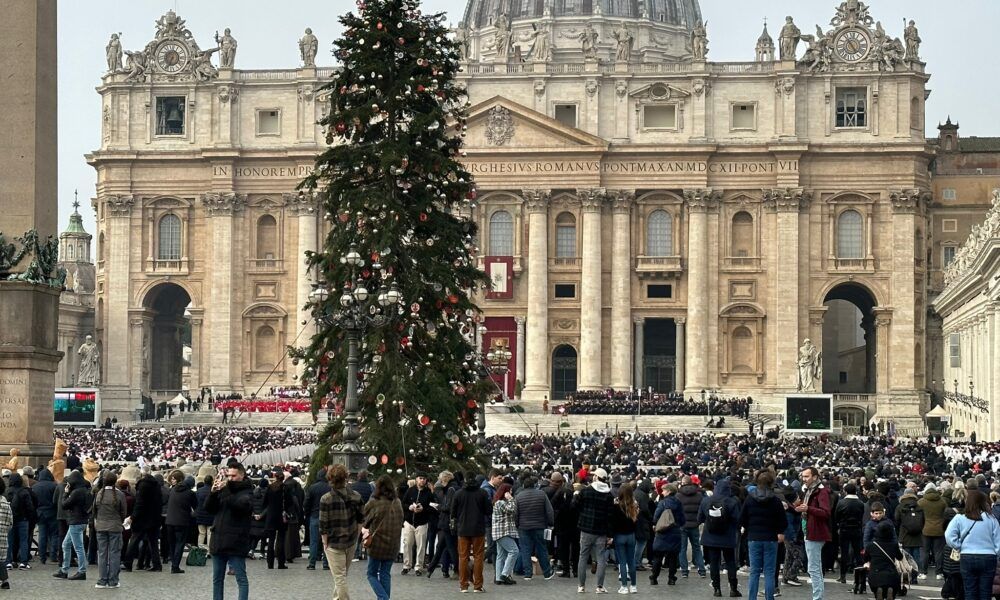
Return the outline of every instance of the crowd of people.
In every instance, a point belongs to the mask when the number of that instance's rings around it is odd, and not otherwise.
[[[212,427],[151,428],[70,428],[56,430],[55,436],[68,444],[72,456],[77,454],[92,458],[99,463],[126,462],[144,462],[156,466],[174,465],[180,457],[188,461],[208,460],[214,456],[229,457],[238,457],[256,453],[315,443],[317,435],[313,429],[261,427],[231,428]]]
[[[213,584],[219,599],[227,570],[233,573],[243,599],[249,592],[244,559],[260,556],[270,568],[287,568],[301,560],[307,570],[331,569],[336,597],[348,597],[347,564],[367,558],[368,580],[377,598],[389,598],[394,565],[401,562],[397,576],[441,574],[454,580],[461,591],[485,590],[486,563],[492,563],[492,584],[500,586],[558,577],[576,580],[578,591],[604,593],[611,573],[622,594],[695,576],[707,579],[715,596],[763,595],[771,600],[786,586],[811,586],[813,598],[825,598],[824,574],[833,572],[841,584],[883,600],[895,599],[913,582],[941,585],[943,598],[989,599],[1000,549],[1000,482],[992,469],[1000,460],[1000,443],[951,443],[938,437],[906,439],[875,435],[845,439],[688,433],[585,433],[561,436],[493,437],[484,444],[495,466],[486,472],[411,474],[409,479],[381,477],[373,483],[364,472],[352,480],[341,466],[324,469],[307,485],[307,473],[294,464],[254,471],[225,456],[207,430],[174,432],[188,449],[199,445],[213,458],[199,469],[192,464],[87,468],[77,454],[104,458],[98,450],[116,442],[144,448],[143,437],[106,441],[107,430],[72,430],[78,452],[66,457],[66,474],[29,466],[3,474],[0,526],[10,532],[0,545],[0,588],[9,588],[13,570],[55,562],[55,577],[86,580],[88,565],[99,565],[97,587],[120,586],[120,571],[161,570],[183,573],[184,553],[194,562],[206,551],[213,557]],[[161,430],[110,430],[124,436],[162,434]],[[30,552],[37,533],[37,553]]]
[[[724,397],[711,394],[702,399],[693,397],[687,398],[681,392],[673,392],[665,394],[637,392],[608,391],[579,391],[569,395],[564,403],[554,407],[555,414],[610,415],[637,414],[660,415],[736,416],[742,418],[749,418],[753,401],[751,397]]]

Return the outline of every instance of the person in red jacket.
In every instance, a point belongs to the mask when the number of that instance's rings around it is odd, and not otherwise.
[[[808,563],[808,570],[811,581],[813,600],[822,600],[824,596],[824,583],[822,567],[822,550],[825,543],[832,540],[831,525],[831,503],[828,489],[821,483],[818,470],[814,467],[806,467],[800,474],[804,498],[796,503],[795,509],[802,517],[805,522],[805,547]]]

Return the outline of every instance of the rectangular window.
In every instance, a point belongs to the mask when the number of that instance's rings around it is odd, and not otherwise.
[[[953,233],[957,232],[957,219],[942,219],[942,232],[949,233]]]
[[[848,373],[844,371],[840,371],[839,374],[839,383],[842,384],[847,384],[848,382]]]
[[[554,108],[554,118],[565,126],[573,128],[577,128],[577,106],[574,104],[557,104]]]
[[[957,247],[953,246],[942,246],[942,268],[948,267],[954,260],[957,249]]]
[[[268,109],[264,110],[257,110],[257,136],[272,135],[280,135],[281,130],[280,115],[280,111],[276,109]]]
[[[554,296],[558,299],[570,299],[575,298],[575,291],[576,287],[575,284],[555,284],[554,289]]]
[[[867,88],[861,87],[853,88],[838,88],[836,98],[836,128],[862,128],[867,126]]]
[[[732,104],[732,130],[756,130],[756,105],[751,103]]]
[[[156,125],[155,127],[156,135],[184,135],[186,102],[183,96],[177,97],[160,97],[156,99]]]
[[[957,194],[955,188],[942,188],[942,196],[943,200],[949,201],[953,201],[957,200]]]
[[[672,297],[672,286],[665,284],[652,284],[647,286],[647,299],[668,299]]]
[[[643,107],[643,127],[647,129],[676,129],[677,125],[676,112],[676,105],[647,105]]]
[[[575,225],[561,225],[556,227],[556,258],[573,258],[577,256],[576,247],[577,242],[576,235],[576,229]]]
[[[960,344],[961,340],[960,335],[954,333],[949,335],[949,344],[950,366],[953,368],[957,368],[961,367],[961,361]]]

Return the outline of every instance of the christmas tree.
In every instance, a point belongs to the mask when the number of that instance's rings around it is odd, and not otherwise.
[[[460,65],[458,44],[451,39],[442,14],[422,15],[417,0],[360,0],[355,11],[341,17],[345,35],[335,42],[334,54],[341,66],[329,84],[331,109],[324,121],[330,148],[318,157],[314,171],[299,187],[316,193],[332,226],[321,251],[307,256],[319,286],[309,305],[321,324],[309,346],[294,353],[304,363],[303,382],[312,393],[314,414],[329,397],[343,398],[347,388],[349,340],[342,318],[346,307],[360,308],[358,353],[359,445],[368,456],[370,470],[406,472],[430,467],[461,468],[480,463],[477,448],[470,435],[481,398],[480,366],[474,342],[479,312],[469,295],[488,280],[475,263],[476,227],[469,217],[476,194],[470,174],[459,163],[468,102],[463,88],[453,81]],[[329,446],[338,444],[345,424],[341,417],[325,430],[313,466],[326,465]]]

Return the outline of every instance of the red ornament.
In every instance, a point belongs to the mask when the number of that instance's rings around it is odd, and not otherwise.
[[[458,296],[454,294],[452,294],[448,296],[448,298],[449,302],[453,304],[457,304],[459,300]]]
[[[380,257],[379,258],[379,254],[377,252],[373,252],[371,255],[371,261],[374,262],[378,262]]]
[[[466,389],[462,386],[458,386],[455,390],[456,395],[463,395],[466,393]],[[473,401],[469,401],[472,402],[473,406],[469,406],[471,407],[469,408],[474,407],[475,402]]]
[[[425,87],[422,85],[418,85],[417,88],[417,92],[420,93],[421,93],[425,91]]]
[[[348,222],[349,218],[350,218],[348,214],[346,213],[340,213],[339,218],[340,222],[344,223]]]
[[[463,444],[461,441],[455,444],[455,449],[460,451],[463,450],[464,445]]]
[[[474,399],[469,399],[467,402],[467,407],[471,409],[473,409],[477,408],[477,403]]]
[[[406,462],[404,457],[403,456],[400,456],[396,457],[396,462],[397,466],[403,466]]]
[[[426,213],[422,212],[421,211],[419,218],[420,222],[426,222],[429,218],[429,217]]]
[[[346,130],[346,125],[342,122],[338,122],[336,126],[336,131],[339,133],[344,133]]]
[[[427,426],[431,421],[430,417],[426,415],[422,414],[421,413],[418,417],[419,421],[422,426]]]
[[[380,460],[381,464],[384,465],[388,464],[389,460],[389,458],[386,454],[382,454],[384,455],[381,455]]]
[[[383,28],[383,24],[380,22],[378,22],[377,25],[377,29],[382,30]]]

